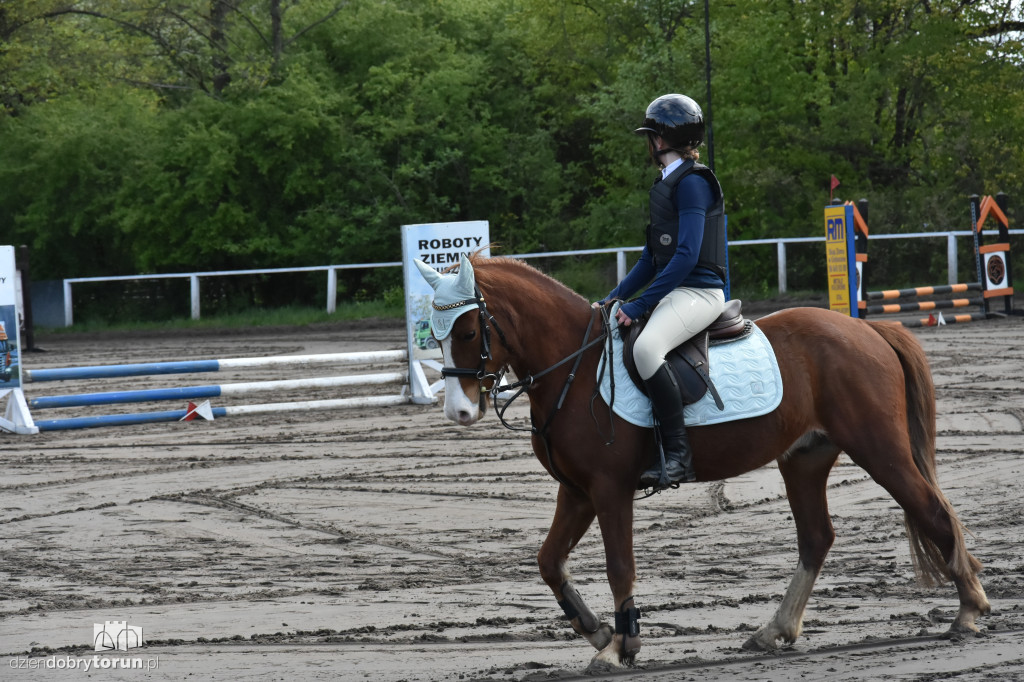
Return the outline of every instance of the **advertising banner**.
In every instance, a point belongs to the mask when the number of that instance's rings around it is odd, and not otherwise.
[[[433,393],[423,378],[420,361],[430,361],[438,367],[436,360],[442,356],[440,350],[430,331],[429,323],[433,290],[413,264],[413,259],[418,259],[439,271],[458,265],[461,256],[479,252],[489,258],[489,223],[485,220],[460,222],[402,225],[402,241],[406,320],[411,383],[414,403],[433,399]]]
[[[824,213],[826,240],[826,254],[829,300],[830,309],[852,317],[858,317],[857,302],[857,287],[858,275],[855,260],[855,251],[852,206],[826,206]]]

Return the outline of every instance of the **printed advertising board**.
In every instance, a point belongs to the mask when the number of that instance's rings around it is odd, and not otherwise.
[[[830,309],[854,317],[858,317],[857,300],[857,289],[858,275],[856,266],[852,206],[830,206],[825,208],[824,215],[826,238],[826,258]]]
[[[412,396],[415,403],[433,399],[433,392],[422,377],[421,361],[431,361],[433,366],[441,356],[441,352],[430,332],[429,323],[433,290],[413,264],[413,259],[419,259],[439,271],[458,265],[461,256],[478,252],[489,258],[489,223],[485,221],[456,222],[406,225],[402,226],[402,242],[407,334]]]

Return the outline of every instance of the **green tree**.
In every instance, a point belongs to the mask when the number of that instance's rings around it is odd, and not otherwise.
[[[193,0],[147,3],[134,0],[19,0],[0,7],[0,242],[33,244],[41,277],[390,260],[397,258],[401,224],[486,218],[505,253],[640,244],[651,177],[643,142],[632,134],[648,101],[665,92],[684,92],[705,103],[704,6],[691,0],[399,0],[383,3],[366,0]],[[967,193],[1001,191],[1020,196],[1024,156],[1020,6],[993,2],[842,0],[767,2],[736,0],[711,6],[716,171],[725,187],[731,239],[818,235],[831,173],[840,177],[843,198],[870,198],[875,231],[963,227]],[[774,285],[773,252],[735,262],[734,273],[753,286]],[[820,267],[820,258],[808,256],[800,271]]]
[[[136,91],[120,89],[100,92],[86,99],[65,98],[35,105],[18,118],[0,118],[0,209],[1,243],[29,244],[36,255],[34,271],[41,277],[129,274],[137,271],[133,244],[116,218],[116,197],[122,186],[125,169],[131,166],[153,133],[153,97]]]

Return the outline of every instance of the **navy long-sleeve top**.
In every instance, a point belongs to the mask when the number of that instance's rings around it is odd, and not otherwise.
[[[724,288],[724,282],[712,269],[697,265],[703,238],[706,212],[712,208],[715,202],[714,192],[706,179],[694,172],[683,178],[677,185],[675,198],[679,219],[679,230],[676,252],[659,274],[656,270],[649,249],[645,245],[639,260],[605,300],[614,298],[627,299],[650,283],[640,297],[623,305],[621,309],[631,319],[636,319],[652,309],[667,294],[674,289],[682,286],[696,288]],[[665,169],[667,174],[674,169],[674,165]]]

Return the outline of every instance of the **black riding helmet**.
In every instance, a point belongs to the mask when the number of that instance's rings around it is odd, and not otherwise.
[[[678,151],[699,146],[704,141],[705,127],[702,111],[699,105],[691,98],[681,94],[666,94],[654,100],[647,108],[643,125],[635,130],[636,134],[652,134],[662,137],[669,147]]]

